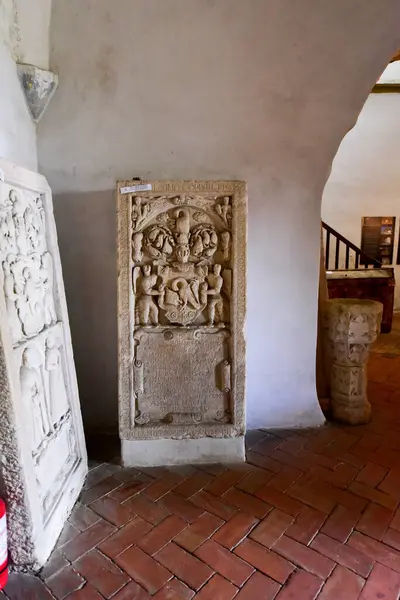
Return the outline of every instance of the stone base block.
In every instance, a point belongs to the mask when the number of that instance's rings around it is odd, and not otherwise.
[[[371,420],[372,414],[372,408],[370,403],[365,396],[360,402],[351,401],[347,398],[339,400],[333,396],[331,406],[331,413],[333,419],[339,422],[351,425],[359,425],[366,424]]]
[[[230,438],[204,438],[175,440],[171,439],[153,440],[121,440],[121,452],[123,467],[143,467],[166,466],[187,464],[243,462],[245,458],[244,436]]]

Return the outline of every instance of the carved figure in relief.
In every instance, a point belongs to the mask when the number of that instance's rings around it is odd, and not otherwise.
[[[220,203],[216,204],[215,209],[217,213],[221,218],[224,221],[225,225],[229,227],[232,219],[232,215],[230,203],[230,199],[227,195],[225,198],[224,196],[222,203]]]
[[[12,266],[15,261],[15,256],[9,255],[6,260],[2,263],[3,269],[3,284],[8,318],[8,322],[10,327],[13,343],[15,343],[23,337],[22,327],[17,308],[18,295],[15,289],[15,282],[14,275],[12,271]]]
[[[43,227],[44,227],[45,223],[45,216],[43,202],[41,196],[39,195],[36,199],[36,203],[39,215],[40,220]]]
[[[132,227],[133,231],[137,231],[143,224],[150,212],[150,204],[142,204],[142,197],[136,196],[133,200],[131,217],[132,219]]]
[[[15,230],[16,240],[19,252],[22,254],[28,254],[28,246],[26,233],[24,216],[25,206],[23,202],[15,190],[11,190],[9,196],[9,197],[13,204],[12,211],[12,216],[14,224]]]
[[[47,409],[42,379],[40,372],[41,362],[41,357],[37,350],[33,347],[28,347],[23,351],[22,358],[22,364],[20,370],[20,379],[22,399],[26,408],[29,421],[32,427],[31,431],[32,433],[31,448],[34,453],[50,431],[50,426]]]
[[[157,305],[154,301],[153,297],[162,295],[164,291],[162,284],[158,290],[154,289],[157,283],[158,277],[157,275],[151,273],[151,265],[144,265],[141,270],[139,266],[135,268],[134,278],[136,291],[136,299],[137,319],[141,325],[147,325],[150,323],[153,325],[158,325],[158,309]]]
[[[24,333],[28,336],[35,335],[40,332],[44,325],[43,318],[43,303],[45,291],[40,275],[39,269],[35,268],[32,262],[31,266],[23,268],[22,272],[24,283],[23,292],[19,296],[17,303],[18,310],[23,326]]]
[[[15,228],[12,216],[11,202],[8,198],[4,204],[4,210],[1,211],[0,216],[0,252],[4,255],[13,250],[15,235]]]
[[[40,243],[41,227],[42,224],[37,211],[33,211],[30,205],[28,204],[25,209],[24,216],[25,228],[26,236],[29,241],[31,251],[35,250],[39,247]]]
[[[223,283],[223,279],[221,275],[221,265],[217,264],[214,267],[213,272],[207,276],[208,289],[206,294],[209,296],[208,303],[208,324],[211,326],[223,323],[223,300],[221,294]]]
[[[44,323],[48,326],[56,322],[57,322],[57,316],[55,308],[53,292],[54,275],[52,258],[50,253],[47,252],[42,255],[41,262],[42,278],[44,289],[43,307],[44,313]]]
[[[45,368],[49,373],[50,416],[52,425],[58,423],[68,410],[69,406],[63,371],[60,347],[56,342],[53,336],[49,335],[46,340]]]
[[[132,258],[134,262],[139,262],[142,260],[143,256],[142,249],[143,233],[135,233],[132,237]]]
[[[223,231],[220,236],[221,238],[221,249],[223,253],[223,258],[226,263],[230,260],[230,235],[229,231]]]
[[[26,255],[39,249],[43,240],[44,222],[44,211],[42,202],[39,196],[33,201],[27,199],[15,190],[11,190],[9,194],[9,199],[12,206],[11,212],[13,223],[13,231],[15,235],[16,244],[18,249],[21,254]]]

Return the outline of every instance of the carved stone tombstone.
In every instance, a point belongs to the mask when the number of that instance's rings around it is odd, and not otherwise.
[[[150,183],[118,182],[119,312],[119,387],[120,429],[124,465],[151,465],[244,460],[245,341],[244,336],[246,284],[246,228],[247,204],[245,183],[236,181],[155,181]]]
[[[0,160],[0,279],[0,431],[2,491],[7,503],[9,546],[13,563],[18,567],[34,570],[42,566],[48,557],[77,498],[87,471],[87,461],[66,304],[50,189],[42,176]]]

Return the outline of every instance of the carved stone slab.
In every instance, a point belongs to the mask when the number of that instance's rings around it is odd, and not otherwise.
[[[245,355],[244,328],[245,321],[246,231],[247,203],[245,183],[236,181],[160,181],[146,182],[124,181],[117,184],[119,269],[119,379],[120,435],[123,440],[228,438],[244,435]]]
[[[46,561],[77,498],[87,471],[87,461],[65,297],[52,205],[51,192],[45,179],[37,174],[0,160],[0,168],[4,175],[4,181],[0,181],[0,374],[1,381],[0,412],[1,472],[8,509],[9,547],[14,564],[19,568],[37,569]]]

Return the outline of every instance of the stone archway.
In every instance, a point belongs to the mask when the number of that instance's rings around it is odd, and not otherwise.
[[[322,409],[326,414],[329,410],[330,402],[329,398],[330,392],[330,369],[329,358],[324,353],[323,334],[323,307],[325,302],[329,297],[326,276],[326,271],[324,263],[324,245],[323,238],[321,235],[320,264],[318,301],[318,322],[317,345],[316,370],[317,396]],[[391,59],[388,64],[400,61],[400,49],[395,54]],[[371,91],[377,91],[378,86],[374,85]],[[347,132],[342,141],[345,139],[349,132]],[[381,87],[385,87],[383,84]]]

